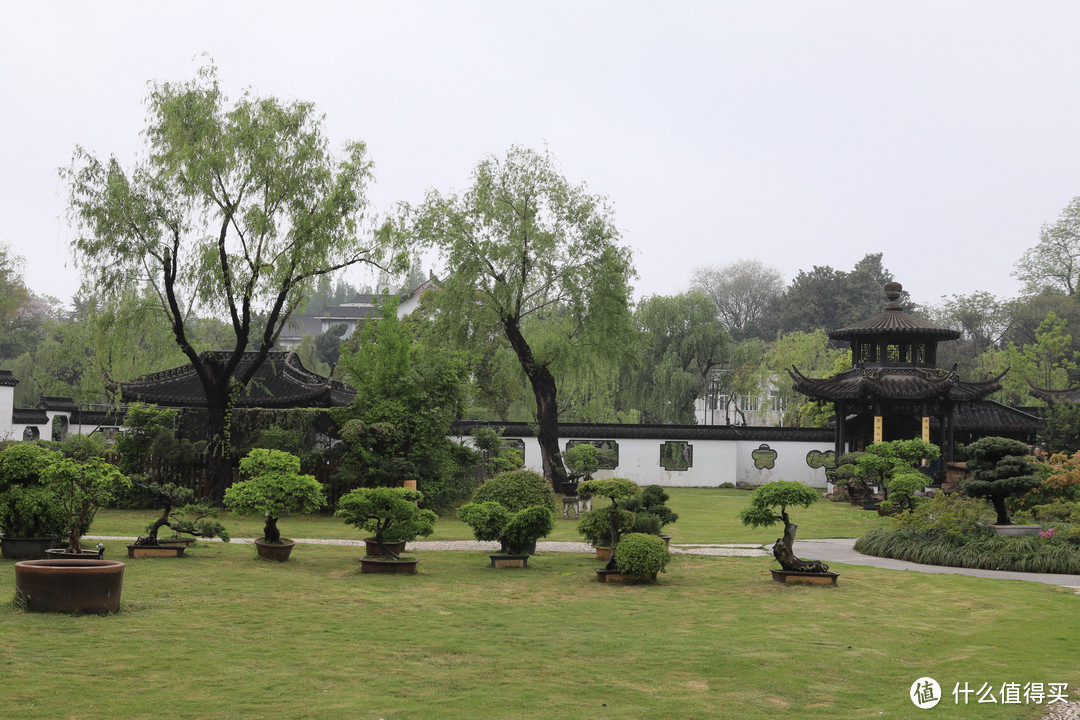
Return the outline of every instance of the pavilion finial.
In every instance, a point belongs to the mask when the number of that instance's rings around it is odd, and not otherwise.
[[[891,281],[884,286],[885,295],[889,302],[885,309],[890,310],[902,310],[902,307],[899,303],[899,298],[902,296],[903,288],[901,284],[895,281]]]

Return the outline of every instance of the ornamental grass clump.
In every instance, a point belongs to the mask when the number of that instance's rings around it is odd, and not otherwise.
[[[656,573],[663,572],[670,558],[670,553],[663,539],[653,534],[639,533],[628,533],[620,538],[618,545],[613,553],[616,569],[620,573],[640,578],[653,577]]]
[[[550,508],[538,506],[529,507],[514,513],[509,511],[499,503],[488,501],[481,503],[470,503],[463,506],[457,512],[458,518],[470,526],[477,540],[484,541],[499,541],[503,554],[516,555],[531,554],[534,550],[536,541],[549,534],[554,528],[554,513]]]
[[[285,544],[276,523],[282,514],[292,512],[309,513],[317,511],[326,504],[322,485],[312,476],[300,474],[300,461],[296,456],[282,451],[265,449],[253,449],[240,461],[240,471],[247,479],[235,483],[225,491],[224,502],[226,508],[241,513],[263,513],[265,520],[262,541],[266,544]]]
[[[379,547],[384,556],[393,560],[402,559],[387,544],[413,541],[418,536],[426,537],[432,534],[437,516],[432,510],[422,509],[417,505],[424,499],[422,493],[416,489],[396,487],[357,488],[340,498],[335,515],[350,524],[371,534],[372,539]]]

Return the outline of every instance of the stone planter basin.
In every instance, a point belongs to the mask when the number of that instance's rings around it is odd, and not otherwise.
[[[50,612],[101,614],[118,612],[125,564],[114,560],[44,559],[16,562],[15,568],[16,600],[30,612]]]

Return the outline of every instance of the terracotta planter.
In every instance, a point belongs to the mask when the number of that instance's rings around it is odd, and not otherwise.
[[[101,614],[118,611],[125,563],[108,560],[46,559],[23,561],[15,564],[16,597],[18,602],[23,603],[28,611]]]
[[[24,538],[4,537],[0,538],[0,552],[4,558],[18,560],[43,559],[47,557],[46,550],[54,548],[58,540],[56,536],[36,538]]]
[[[416,574],[417,570],[418,559],[406,559],[396,560],[378,557],[374,558],[365,557],[361,559],[361,572],[367,574]]]
[[[265,543],[262,538],[256,538],[254,541],[259,557],[263,559],[279,562],[284,562],[288,560],[295,543],[291,539],[283,538],[280,544]]]
[[[127,545],[128,553],[128,558],[169,557],[182,557],[187,546],[183,544],[175,543],[170,544],[148,545]]]
[[[598,581],[602,583],[611,582],[625,584],[648,583],[655,583],[657,580],[657,572],[647,576],[639,576],[621,573],[617,571],[612,571],[604,569],[596,569]]]
[[[611,547],[593,546],[595,551],[596,559],[606,561],[610,560],[611,556]]]
[[[381,547],[371,538],[364,539],[366,549],[365,553],[366,557],[385,557]],[[384,544],[389,551],[399,556],[405,551],[406,542],[385,542]]]
[[[100,550],[81,550],[77,553],[69,553],[64,546],[59,548],[53,548],[46,550],[46,558],[57,559],[99,560],[103,558],[104,547]]]
[[[794,584],[827,585],[835,586],[837,583],[838,573],[833,572],[821,573],[804,573],[770,569],[774,581],[783,583]]]
[[[519,568],[527,568],[527,562],[530,555],[490,555],[491,568],[506,568],[510,567]]]

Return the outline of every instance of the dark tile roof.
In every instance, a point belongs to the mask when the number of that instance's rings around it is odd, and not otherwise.
[[[1029,393],[1032,396],[1047,402],[1053,402],[1060,401],[1070,403],[1075,403],[1080,402],[1080,386],[1066,389],[1062,389],[1056,390],[1043,388],[1036,386],[1029,381],[1030,388]]]
[[[823,379],[808,378],[793,367],[788,370],[796,390],[814,400],[827,401],[854,400],[862,398],[875,398],[906,400],[947,399],[956,402],[972,402],[1001,389],[1000,376],[976,381],[963,381],[956,373],[937,369],[913,367],[864,367],[860,366]]]
[[[1019,409],[993,401],[980,401],[973,403],[967,403],[957,406],[955,416],[958,429],[969,431],[1025,431],[1034,433],[1042,428],[1043,422],[1039,417]]]
[[[73,398],[65,397],[43,396],[37,406],[40,409],[51,411],[57,411],[72,412],[77,410],[77,405]]]
[[[279,334],[279,339],[286,338],[299,338],[305,335],[312,335],[316,336],[322,334],[322,323],[317,316],[306,314],[295,314],[290,317],[288,322]]]
[[[858,336],[879,336],[896,335],[909,338],[918,336],[935,338],[943,340],[955,340],[961,336],[961,332],[935,325],[923,319],[906,314],[898,301],[903,287],[898,283],[892,282],[885,285],[885,292],[889,301],[883,312],[870,318],[829,333],[831,339],[846,339]]]
[[[297,355],[292,352],[270,352],[266,360],[249,383],[246,393],[237,399],[236,407],[284,408],[289,407],[331,407],[348,405],[355,396],[355,390],[344,383],[323,377],[304,368]],[[119,384],[122,402],[144,402],[170,407],[204,407],[206,403],[202,386],[193,365],[182,366],[150,374]],[[247,352],[236,370],[238,375],[255,360],[257,353]],[[228,357],[227,352],[201,353],[201,358]]]
[[[46,411],[41,409],[15,408],[12,413],[12,420],[13,424],[43,425],[48,423],[48,417]]]
[[[326,307],[315,316],[321,320],[326,319],[330,320],[337,319],[358,319],[371,317],[377,315],[377,309],[372,307],[344,306],[334,306]]]
[[[9,386],[13,387],[20,383],[18,379],[14,377],[12,371],[8,370],[0,370],[0,386]]]

